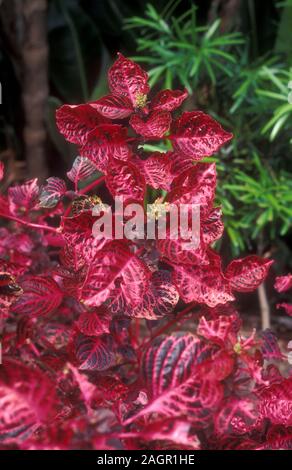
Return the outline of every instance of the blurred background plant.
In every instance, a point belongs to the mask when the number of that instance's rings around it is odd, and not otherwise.
[[[200,108],[211,114],[234,134],[234,139],[215,158],[218,168],[218,203],[223,206],[226,230],[220,249],[226,258],[256,251],[261,254],[273,254],[279,270],[292,269],[291,243],[292,199],[292,104],[288,97],[290,90],[288,85],[292,78],[292,0],[258,2],[254,0],[156,0],[148,4],[143,1],[115,0],[0,0],[0,77],[3,103],[0,107],[0,158],[8,163],[10,180],[20,180],[28,175],[44,178],[49,174],[63,174],[69,167],[77,151],[60,136],[55,127],[55,109],[64,102],[77,103],[96,99],[107,92],[106,73],[118,50],[140,62],[149,71],[151,86],[159,88],[187,88],[190,96],[184,105],[185,109]],[[156,150],[154,145],[147,150]]]

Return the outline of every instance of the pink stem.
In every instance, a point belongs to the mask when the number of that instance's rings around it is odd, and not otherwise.
[[[29,222],[14,216],[0,213],[0,216],[4,218],[8,219],[26,226],[32,228],[33,228],[50,231],[56,233],[58,233],[58,229],[57,228],[46,225],[38,224]]]

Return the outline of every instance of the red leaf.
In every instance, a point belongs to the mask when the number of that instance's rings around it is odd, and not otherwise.
[[[108,74],[109,86],[113,94],[126,97],[129,99],[134,107],[144,107],[146,100],[146,96],[149,92],[148,77],[147,73],[137,64],[129,59],[125,58],[120,52],[116,61],[110,69]]]
[[[122,197],[125,204],[131,201],[143,201],[146,187],[144,178],[135,165],[129,162],[124,162],[116,159],[112,159],[107,168],[106,178],[105,180],[108,188],[113,197]]]
[[[215,430],[218,435],[227,436],[234,434],[239,435],[245,434],[249,432],[256,420],[257,416],[257,412],[255,400],[251,400],[250,398],[243,399],[233,398],[229,398],[223,405],[215,417]]]
[[[0,413],[1,417],[0,424],[0,441],[7,443],[17,443],[28,438],[34,432],[38,426],[52,418],[52,414],[56,399],[55,392],[55,385],[50,382],[43,373],[37,370],[31,370],[19,361],[19,362],[6,358],[0,369]]]
[[[232,138],[232,134],[224,130],[219,123],[209,116],[201,111],[196,111],[192,112],[185,112],[174,122],[172,135],[170,136],[175,150],[189,156],[193,157],[194,160],[201,160],[203,157],[210,156],[218,151],[220,147]]]
[[[170,128],[171,120],[171,114],[167,111],[163,111],[155,110],[149,115],[144,118],[137,114],[133,114],[130,120],[130,124],[137,134],[141,135],[148,139],[159,139],[163,137]]]
[[[133,308],[127,304],[122,296],[114,296],[111,302],[110,307],[114,314],[124,314],[130,317],[139,318],[145,318],[149,320],[155,320],[171,313],[172,313],[179,299],[179,296],[177,290],[171,282],[171,277],[169,272],[161,270],[152,274],[149,288],[137,306]]]
[[[279,383],[266,387],[258,392],[258,395],[260,400],[258,408],[261,417],[269,419],[273,424],[279,424],[287,426],[292,426],[292,378],[287,378],[289,379],[284,379]]]
[[[67,141],[79,145],[84,145],[87,140],[89,133],[99,125],[106,122],[106,119],[102,116],[89,104],[83,104],[79,105],[62,105],[56,112],[56,122],[60,132],[63,134]]]
[[[58,203],[62,196],[64,196],[67,190],[65,182],[61,179],[56,177],[51,177],[46,180],[47,184],[43,186],[39,197],[40,203],[40,207],[47,208],[51,208],[55,207]]]
[[[275,288],[279,293],[284,292],[292,288],[292,274],[289,274],[285,276],[280,276],[276,278],[276,281],[274,286]]]
[[[134,110],[130,100],[127,97],[123,96],[107,95],[94,102],[89,103],[103,116],[110,119],[123,119],[129,116]]]
[[[112,318],[108,310],[103,306],[91,312],[83,312],[80,316],[76,324],[80,332],[87,336],[98,336],[105,333],[109,333],[109,328],[110,322]]]
[[[233,330],[234,321],[236,321],[236,317],[232,316],[220,316],[216,319],[207,321],[205,317],[201,317],[197,329],[197,334],[204,337],[206,339],[219,345],[220,346],[224,346]]]
[[[176,178],[173,182],[170,191],[167,196],[167,200],[169,203],[180,204],[189,204],[200,205],[201,209],[201,213],[207,214],[212,208],[215,195],[216,183],[216,168],[215,164],[210,164],[198,163],[193,168],[186,171]]]
[[[191,419],[198,419],[207,411],[217,407],[223,396],[223,390],[219,383],[202,379],[196,373],[196,367],[199,359],[200,341],[194,336],[190,334],[177,333],[167,337],[159,337],[154,340],[146,352],[143,359],[142,366],[142,375],[145,380],[150,400],[146,407],[139,412],[134,418],[150,413],[156,413],[163,416],[171,417],[187,416]]]
[[[76,356],[79,364],[78,369],[83,370],[91,370],[102,371],[107,369],[113,365],[115,361],[115,356],[113,350],[112,338],[108,335],[98,336],[99,337],[91,336],[86,336],[79,334],[75,340]]]
[[[54,280],[43,276],[28,276],[21,284],[24,293],[18,301],[13,306],[13,311],[18,314],[36,316],[45,315],[56,309],[61,303],[63,298],[63,294],[58,285]]]
[[[116,288],[124,295],[128,303],[133,307],[138,305],[145,292],[148,287],[149,273],[145,265],[120,242],[115,241],[109,243],[106,247],[97,252],[88,268],[86,277],[86,281],[83,285],[80,294],[87,306],[99,306],[109,298]]]
[[[33,179],[28,181],[22,185],[13,186],[8,189],[8,195],[9,207],[12,214],[16,215],[19,213],[27,212],[32,210],[36,207],[38,202],[39,188],[37,183],[37,179]]]
[[[167,154],[156,152],[149,157],[145,160],[136,159],[135,163],[136,163],[143,173],[147,184],[156,189],[163,189],[169,191],[171,183],[173,179],[173,175],[171,171],[171,166],[172,164]]]
[[[229,278],[230,285],[233,290],[240,292],[251,292],[256,289],[263,282],[267,275],[270,267],[272,265],[273,261],[263,258],[261,258],[255,255],[252,255],[245,258],[240,259],[232,261],[227,267],[225,275],[228,280]]]
[[[174,90],[166,89],[157,93],[157,94],[153,99],[151,103],[151,108],[160,110],[173,111],[181,106],[182,102],[187,98],[188,94],[187,90],[182,91],[180,90]]]
[[[207,245],[211,244],[222,237],[224,230],[224,226],[223,222],[221,218],[222,216],[222,212],[221,208],[217,207],[212,209],[209,213],[206,218],[201,221],[201,225],[203,242]]]
[[[106,172],[108,164],[111,158],[114,158],[122,160],[127,160],[130,156],[130,150],[126,142],[127,138],[127,129],[117,124],[103,124],[105,125],[100,125],[89,134],[85,144],[82,146],[80,151],[82,155],[92,161],[100,171]]]
[[[67,173],[67,177],[77,186],[78,182],[81,181],[85,180],[93,175],[94,172],[98,170],[96,168],[90,160],[84,157],[78,156],[74,161],[72,169],[68,172]]]
[[[183,301],[187,303],[194,301],[205,304],[210,307],[215,307],[219,304],[224,304],[235,299],[230,291],[229,282],[224,277],[222,273],[219,261],[220,259],[217,254],[217,257],[211,256],[209,265],[193,266],[183,266],[173,265],[174,270],[173,275],[173,280]]]
[[[196,248],[191,248],[190,244],[194,243],[191,237],[188,239],[184,239],[180,237],[175,238],[176,232],[176,228],[174,231],[168,230],[166,231],[166,235],[164,239],[157,239],[157,247],[160,253],[162,258],[171,262],[171,263],[192,265],[195,264],[208,264],[208,262],[205,251],[205,246],[199,241],[199,246]]]

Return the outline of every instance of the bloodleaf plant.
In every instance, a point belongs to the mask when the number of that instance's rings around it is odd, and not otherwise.
[[[64,105],[57,110],[57,125],[64,137],[78,147],[78,155],[67,175],[68,182],[52,176],[41,188],[36,179],[10,187],[7,194],[0,194],[0,313],[2,357],[0,369],[0,448],[5,449],[270,449],[292,448],[292,378],[283,376],[278,368],[283,357],[272,332],[242,336],[240,318],[234,304],[237,292],[252,292],[263,282],[273,261],[255,256],[235,260],[224,267],[213,245],[224,233],[220,207],[215,207],[216,164],[203,162],[233,137],[212,118],[199,110],[176,114],[188,93],[184,90],[164,90],[153,96],[149,88],[147,73],[135,63],[120,54],[108,73],[110,94],[96,101],[78,105]],[[184,239],[172,237],[168,230],[164,239],[138,240],[133,237],[93,237],[92,230],[97,218],[92,208],[113,205],[113,198],[119,196],[125,202],[146,203],[150,193],[158,196],[154,217],[159,222],[159,206],[195,204],[200,206],[200,245],[186,251]],[[169,151],[152,153],[146,150],[160,141],[167,143]],[[5,168],[0,164],[0,177],[5,179]],[[129,216],[118,214],[124,225]]]

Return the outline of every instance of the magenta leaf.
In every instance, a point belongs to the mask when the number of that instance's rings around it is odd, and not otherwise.
[[[96,167],[94,165],[90,160],[84,157],[78,156],[75,160],[73,164],[72,168],[68,173],[67,171],[67,176],[75,185],[76,187],[79,182],[87,179],[93,175],[95,171],[97,171]]]
[[[112,159],[107,167],[106,180],[105,178],[106,184],[113,197],[122,197],[125,204],[132,201],[141,202],[143,201],[146,187],[144,177],[138,170],[136,166],[129,162],[124,162],[116,159]]]
[[[21,185],[17,185],[9,188],[8,190],[8,194],[9,208],[12,214],[16,215],[19,213],[23,214],[37,208],[39,192],[39,187],[37,183],[37,179],[32,179]]]
[[[200,111],[195,111],[193,112],[185,112],[174,122],[171,138],[175,151],[180,152],[191,157],[195,160],[201,160],[203,157],[210,156],[217,152],[219,148],[232,138],[232,134],[224,130],[218,122],[206,114]]]
[[[273,261],[263,258],[261,258],[255,255],[252,255],[245,258],[240,259],[232,261],[227,267],[225,274],[226,278],[229,280],[231,288],[236,291],[241,292],[250,292],[254,290],[263,282],[267,275],[270,267],[272,265]]]
[[[97,127],[88,134],[87,139],[83,146],[81,147],[80,152],[82,156],[87,158],[92,161],[97,168],[101,171],[106,172],[108,164],[111,158],[117,158],[115,159],[125,160],[129,159],[131,152],[126,142],[127,138],[127,129],[117,124],[104,124]]]
[[[91,370],[102,371],[107,369],[113,365],[115,361],[115,355],[113,351],[113,347],[112,340],[111,336],[107,335],[99,336],[87,336],[79,334],[75,340],[76,356],[79,364],[77,369],[84,370]]]
[[[277,291],[281,293],[281,292],[285,292],[290,289],[292,288],[292,274],[287,274],[289,275],[282,276],[278,276],[276,279],[275,284],[274,286]]]
[[[28,438],[40,425],[45,423],[52,419],[56,400],[55,391],[55,385],[49,381],[43,373],[36,369],[31,369],[20,362],[5,357],[4,363],[0,366],[0,412],[1,416],[0,425],[0,441],[7,443],[18,443]]]
[[[77,327],[81,333],[87,336],[99,336],[105,333],[109,333],[109,328],[111,320],[111,316],[110,312],[105,308],[107,307],[102,306],[90,312],[83,312],[80,316],[76,324]]]
[[[171,122],[171,114],[167,111],[153,110],[150,115],[143,117],[137,114],[133,114],[130,120],[130,124],[137,134],[141,135],[145,138],[150,139],[160,139],[169,131]]]
[[[169,111],[173,111],[181,106],[182,102],[189,96],[187,90],[182,91],[180,90],[174,90],[166,89],[157,93],[157,94],[153,99],[151,103],[151,108],[153,109]]]
[[[108,74],[109,86],[112,93],[116,95],[125,97],[129,99],[134,107],[143,107],[146,101],[146,97],[149,91],[149,85],[147,84],[148,78],[147,74],[140,66],[129,59],[125,58],[120,52],[116,61],[110,69]]]
[[[63,297],[63,293],[55,281],[46,276],[29,276],[21,283],[21,287],[23,290],[23,294],[13,306],[13,311],[20,315],[42,316],[50,313],[56,309],[61,304]]]
[[[89,103],[103,116],[109,119],[123,119],[129,116],[134,110],[131,101],[127,97],[123,96],[111,95],[107,95],[94,102]]]
[[[39,197],[40,203],[40,207],[47,208],[52,208],[56,206],[60,200],[65,194],[67,190],[65,182],[61,179],[56,177],[51,177],[47,179],[47,183],[42,189]]]
[[[60,132],[63,134],[67,141],[79,145],[83,145],[87,140],[89,133],[99,125],[106,122],[106,119],[98,113],[96,109],[88,104],[82,104],[80,105],[62,105],[56,112],[56,122]]]

